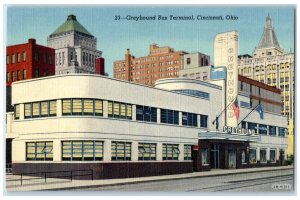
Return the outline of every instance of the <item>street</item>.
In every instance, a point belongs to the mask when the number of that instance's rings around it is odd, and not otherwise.
[[[151,182],[130,184],[125,184],[114,186],[96,187],[77,189],[75,190],[79,191],[116,191],[122,192],[126,191],[131,192],[168,192],[172,191],[179,192],[289,192],[293,191],[293,170],[290,169],[288,170],[261,172],[227,175],[207,177],[190,178],[177,180],[171,180]]]

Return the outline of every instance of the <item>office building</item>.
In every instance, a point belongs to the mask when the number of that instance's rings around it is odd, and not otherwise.
[[[153,86],[156,80],[164,78],[170,78],[179,76],[179,72],[183,67],[183,55],[187,53],[183,51],[176,51],[172,48],[168,46],[164,47],[160,47],[156,44],[151,44],[149,50],[149,55],[147,56],[136,58],[131,54],[130,49],[127,49],[125,56],[125,60],[114,61],[114,78],[122,80],[125,80],[143,84]]]
[[[48,36],[47,40],[48,46],[55,49],[55,74],[81,73],[85,73],[94,74],[98,72],[96,64],[97,63],[96,58],[102,58],[102,52],[97,49],[97,39],[78,22],[75,15],[69,15],[65,23],[58,27],[53,33]],[[104,69],[104,59],[102,62],[98,62],[102,65],[98,67]]]

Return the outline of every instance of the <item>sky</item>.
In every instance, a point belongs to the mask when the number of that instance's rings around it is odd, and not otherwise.
[[[149,54],[149,45],[155,43],[161,46],[169,46],[179,51],[194,52],[200,52],[210,55],[213,64],[213,50],[214,38],[216,34],[223,32],[235,30],[239,31],[239,54],[248,54],[252,55],[254,49],[258,44],[262,35],[267,15],[270,14],[280,46],[287,52],[294,51],[294,24],[295,6],[232,6],[228,7],[224,6],[169,6],[139,6],[135,5],[113,6],[88,5],[84,6],[40,6],[28,5],[26,6],[8,6],[6,12],[6,29],[5,41],[7,45],[26,43],[29,38],[35,38],[38,44],[47,46],[47,37],[66,21],[68,15],[72,14],[76,15],[78,21],[91,33],[97,38],[97,49],[102,51],[105,59],[105,69],[109,76],[113,78],[113,62],[116,60],[121,60],[125,59],[126,48],[130,48],[131,53],[136,57],[145,56]],[[224,16],[224,19],[228,15],[237,16],[238,20],[225,20],[221,21],[213,20],[176,21],[172,20],[161,21],[145,21],[115,20],[116,14],[122,17],[131,16],[151,16],[156,15],[167,16],[171,15],[178,16],[202,15],[203,16]]]

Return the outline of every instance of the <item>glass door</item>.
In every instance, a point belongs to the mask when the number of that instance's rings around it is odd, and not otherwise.
[[[219,144],[211,144],[211,155],[210,153],[211,161],[210,159],[211,163],[211,168],[216,169],[220,168],[219,163]]]
[[[234,149],[230,149],[229,151],[228,149],[228,168],[235,169],[236,167],[236,151]]]

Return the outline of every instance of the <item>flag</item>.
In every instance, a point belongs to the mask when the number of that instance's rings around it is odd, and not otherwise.
[[[234,111],[234,113],[237,119],[239,119],[240,110],[239,107],[238,103],[238,99],[236,98],[234,102],[232,103],[232,107]]]
[[[256,108],[256,110],[259,114],[260,115],[260,119],[263,120],[264,119],[264,115],[263,111],[262,106],[261,104],[258,104]]]

